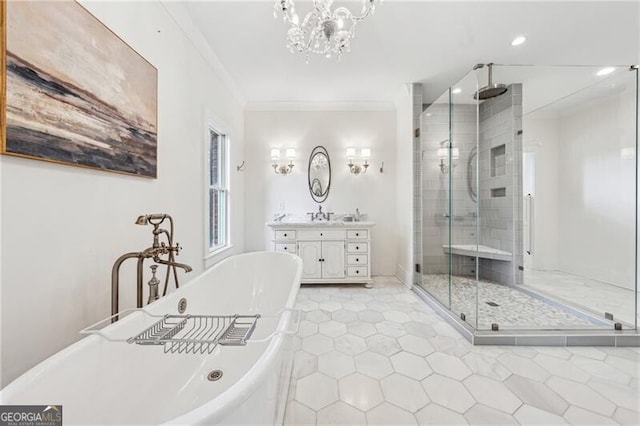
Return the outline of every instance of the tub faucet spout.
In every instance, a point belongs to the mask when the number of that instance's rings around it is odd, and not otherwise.
[[[157,263],[165,265],[178,267],[182,269],[187,273],[192,271],[192,267],[186,264],[178,263],[179,262],[166,261],[162,259],[156,259],[158,260],[153,260]]]

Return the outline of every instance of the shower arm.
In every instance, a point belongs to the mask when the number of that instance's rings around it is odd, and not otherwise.
[[[492,86],[493,82],[492,81],[492,69],[493,63],[489,63],[488,65],[487,63],[488,71],[488,86]]]

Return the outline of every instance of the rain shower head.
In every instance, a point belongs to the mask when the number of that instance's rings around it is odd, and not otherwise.
[[[479,100],[484,100],[492,98],[499,96],[503,94],[508,90],[506,85],[502,84],[494,84],[490,85],[480,88],[474,95],[474,99]]]
[[[509,88],[504,84],[493,84],[492,79],[492,69],[493,63],[487,64],[488,68],[488,84],[475,92],[473,98],[476,100],[484,100],[496,97],[501,95],[505,93]],[[477,65],[474,69],[480,68],[483,66]]]

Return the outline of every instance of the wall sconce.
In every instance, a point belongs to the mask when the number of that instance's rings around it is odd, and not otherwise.
[[[451,151],[451,167],[455,168],[456,164],[455,161],[457,161],[459,157],[459,148],[451,146],[450,142],[447,140],[443,140],[445,141],[440,142],[441,147],[437,151],[437,156],[440,162],[439,165],[442,174],[445,174],[449,172],[449,163],[444,161],[447,160],[449,155],[449,151]]]
[[[290,162],[287,164],[279,164],[280,158],[280,150],[276,148],[270,150],[271,152],[272,166],[276,174],[280,174],[285,175],[291,173],[294,166],[293,161],[295,158],[295,149],[291,148],[286,149],[286,157]]]
[[[356,156],[356,152],[355,148],[347,148],[346,152],[348,161],[348,165],[350,172],[357,175],[361,173],[364,174],[369,166],[368,161],[370,158],[370,148],[362,148],[360,152],[360,156],[364,161],[363,165],[356,164],[355,165],[353,161]]]

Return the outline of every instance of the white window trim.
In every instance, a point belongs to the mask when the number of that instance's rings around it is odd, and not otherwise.
[[[204,253],[205,269],[216,263],[212,260],[233,248],[230,216],[231,194],[231,175],[230,171],[231,157],[231,136],[226,127],[221,121],[214,118],[208,118],[206,121],[203,149],[204,167],[203,203],[204,229]],[[226,240],[225,245],[211,249],[209,244],[210,228],[210,218],[211,214],[210,209],[209,193],[210,187],[210,157],[209,152],[210,146],[211,131],[225,136],[225,173],[227,200],[225,207],[225,222]],[[206,116],[211,117],[211,113]]]

